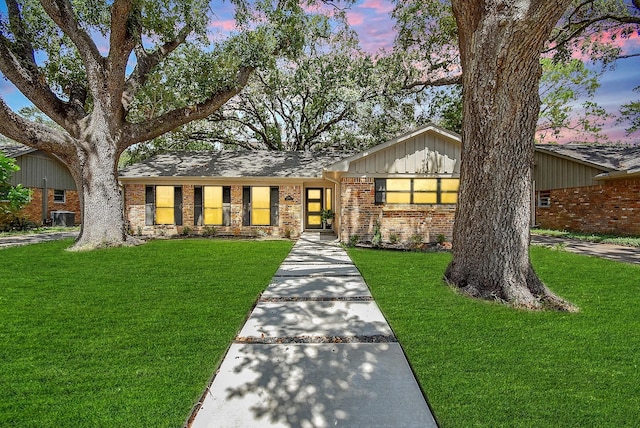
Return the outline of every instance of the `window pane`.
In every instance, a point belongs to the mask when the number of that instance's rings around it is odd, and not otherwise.
[[[156,206],[166,208],[173,208],[174,204],[174,186],[156,186]]]
[[[204,204],[205,208],[222,208],[222,187],[218,186],[206,186],[204,189]]]
[[[414,182],[414,191],[423,191],[436,192],[437,190],[437,179],[415,179]]]
[[[321,210],[321,203],[319,202],[310,202],[312,203],[308,203],[308,211],[311,212],[320,212]]]
[[[416,192],[418,193],[414,193],[414,203],[419,204],[433,204],[437,203],[437,193],[433,192]]]
[[[270,187],[251,187],[251,199],[252,209],[270,209]]]
[[[204,213],[204,224],[211,225],[222,225],[223,221],[223,212],[222,208],[205,208]]]
[[[252,225],[266,225],[266,226],[270,225],[270,209],[257,209],[253,208],[251,213],[252,219]]]
[[[325,188],[325,209],[330,210],[332,210],[332,190],[331,188],[327,188],[326,190]]]
[[[321,200],[321,193],[322,193],[320,189],[308,189],[308,193],[307,194],[309,199]]]
[[[458,200],[458,195],[459,194],[451,192],[453,193],[442,193],[441,196],[441,203],[444,204],[457,204]]]
[[[459,188],[459,179],[442,179],[441,182],[441,190],[445,192],[458,192]]]
[[[390,204],[409,204],[410,202],[410,195],[412,195],[408,192],[388,192],[386,196],[386,202]]]
[[[321,216],[308,216],[308,221],[309,225],[316,226],[321,225]]]
[[[156,208],[156,224],[174,224],[174,208],[172,207],[170,208]]]
[[[411,187],[411,179],[386,179],[386,191],[410,191]]]

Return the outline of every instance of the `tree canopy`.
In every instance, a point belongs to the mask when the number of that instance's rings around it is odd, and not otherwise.
[[[124,221],[115,173],[118,157],[128,146],[152,139],[192,121],[209,117],[244,87],[255,70],[273,65],[279,57],[294,57],[304,44],[304,23],[309,17],[298,0],[256,1],[232,0],[228,3],[235,8],[236,30],[226,39],[209,42],[208,25],[215,10],[223,5],[223,1],[179,0],[164,2],[153,0],[78,1],[62,0],[6,0],[8,14],[0,17],[0,72],[58,127],[28,120],[11,110],[0,97],[0,132],[13,140],[54,154],[68,166],[80,192],[83,212],[83,228],[75,248],[91,248],[102,245],[121,245],[125,240]],[[183,63],[189,64],[182,74],[166,79],[170,74],[162,71]]]

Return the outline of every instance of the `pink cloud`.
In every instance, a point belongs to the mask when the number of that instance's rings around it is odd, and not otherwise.
[[[209,22],[208,27],[209,29],[221,31],[226,32],[230,32],[236,30],[236,21],[233,19],[225,19],[223,20],[213,20]]]
[[[388,14],[394,9],[394,5],[390,1],[384,0],[364,0],[359,5],[359,7],[376,10],[376,13],[383,14]]]

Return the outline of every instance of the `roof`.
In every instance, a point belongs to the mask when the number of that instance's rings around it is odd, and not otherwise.
[[[320,178],[324,167],[349,156],[352,153],[338,152],[289,152],[263,151],[225,151],[203,152],[176,152],[157,155],[143,161],[124,168],[119,171],[119,178],[124,179],[154,177],[260,177],[295,178]]]
[[[447,139],[460,144],[461,140],[461,135],[430,123],[417,129],[413,130],[391,140],[368,149],[347,158],[334,163],[325,168],[329,171],[348,171],[351,163],[358,160],[371,155],[419,135],[431,131]]]
[[[11,158],[15,158],[32,152],[37,151],[37,149],[13,142],[0,142],[0,151],[7,157]]]
[[[623,171],[632,173],[640,170],[640,145],[580,145],[568,144],[562,145],[547,144],[543,145],[536,145],[537,150],[585,163],[611,171]]]

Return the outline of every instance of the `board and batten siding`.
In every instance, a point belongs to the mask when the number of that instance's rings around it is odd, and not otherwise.
[[[564,158],[537,151],[535,153],[535,162],[534,177],[536,190],[547,190],[598,185],[602,183],[594,179],[595,176],[606,171],[604,170]]]
[[[47,186],[49,189],[72,190],[77,190],[73,178],[64,164],[56,159],[43,152],[35,152],[16,157],[16,162],[21,169],[14,173],[12,179],[12,185],[22,184],[24,187],[39,188],[43,188],[43,178],[47,178]]]
[[[459,174],[460,168],[461,145],[434,133],[426,132],[354,161],[350,164],[348,172],[352,174]]]

